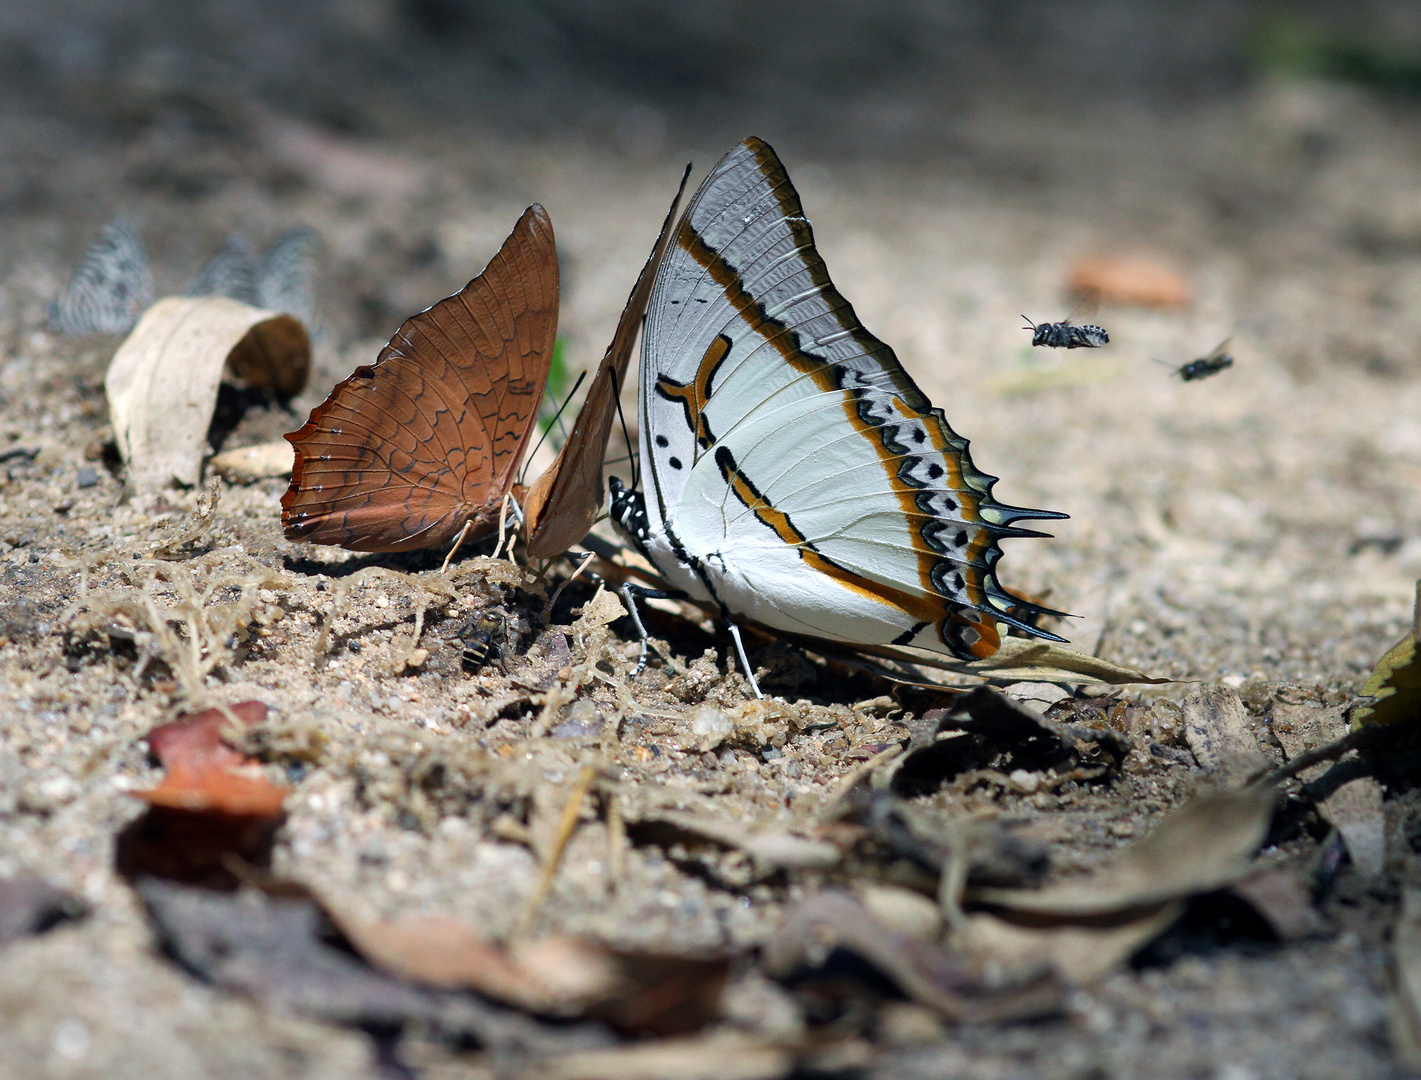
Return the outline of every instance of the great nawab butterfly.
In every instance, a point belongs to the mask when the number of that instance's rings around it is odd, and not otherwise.
[[[908,645],[968,660],[990,656],[999,646],[998,622],[1058,641],[1027,621],[1039,609],[1002,589],[994,573],[1003,537],[1044,535],[1012,526],[1013,521],[1066,515],[1007,506],[992,498],[994,479],[973,466],[966,440],[956,434],[906,373],[890,348],[868,332],[830,280],[799,198],[778,157],[765,142],[751,137],[730,152],[709,174],[680,219],[656,278],[643,333],[639,404],[639,453],[646,491],[631,491],[612,480],[612,517],[664,577],[692,598],[715,608],[731,624],[742,618],[774,630],[857,645]]]

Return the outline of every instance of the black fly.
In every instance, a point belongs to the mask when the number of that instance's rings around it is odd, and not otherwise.
[[[1231,338],[1222,342],[1207,356],[1182,365],[1173,371],[1184,381],[1196,381],[1212,376],[1232,366],[1235,360],[1226,350],[1231,342]]]
[[[1109,335],[1105,329],[1097,325],[1086,323],[1077,323],[1075,319],[1092,317],[1098,306],[1098,297],[1088,294],[1070,316],[1061,322],[1034,324],[1029,317],[1023,316],[1027,324],[1024,328],[1033,330],[1032,345],[1071,349],[1080,348],[1097,348],[1109,342]]]

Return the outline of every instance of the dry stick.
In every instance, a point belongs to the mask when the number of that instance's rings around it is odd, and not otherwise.
[[[455,554],[457,553],[473,523],[472,518],[465,523],[458,536],[455,543],[446,557],[440,569],[440,574],[443,575],[447,570]]]
[[[624,871],[625,851],[627,842],[625,820],[623,815],[620,794],[614,790],[608,793],[605,810],[608,839],[608,870],[610,879],[614,889],[619,888]]]
[[[522,937],[533,928],[549,895],[566,848],[575,830],[583,801],[596,774],[595,766],[584,766],[560,817],[553,843],[543,867],[534,891],[513,935]]]

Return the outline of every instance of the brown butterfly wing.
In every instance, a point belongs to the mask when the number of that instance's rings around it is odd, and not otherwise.
[[[580,541],[592,526],[603,499],[602,461],[635,339],[642,322],[659,266],[666,250],[675,216],[690,170],[688,165],[658,238],[634,286],[569,437],[550,466],[533,484],[524,503],[525,526],[529,556],[545,559],[561,553]]]
[[[473,537],[491,530],[532,430],[548,374],[556,332],[559,283],[553,228],[542,206],[530,206],[487,268],[458,293],[407,320],[371,366],[362,366],[337,387],[300,430],[286,436],[296,449],[291,485],[281,501],[286,538],[368,551],[412,550],[446,543],[471,521]]]

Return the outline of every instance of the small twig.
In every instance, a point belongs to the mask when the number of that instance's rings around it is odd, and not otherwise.
[[[596,769],[590,765],[583,767],[560,817],[552,844],[534,891],[514,932],[514,936],[520,937],[532,930],[550,893],[565,850],[576,828],[582,804],[596,774]]]
[[[606,795],[605,813],[608,841],[608,868],[609,878],[614,888],[619,886],[624,873],[625,851],[627,842],[625,820],[622,811],[620,795],[614,789]]]

